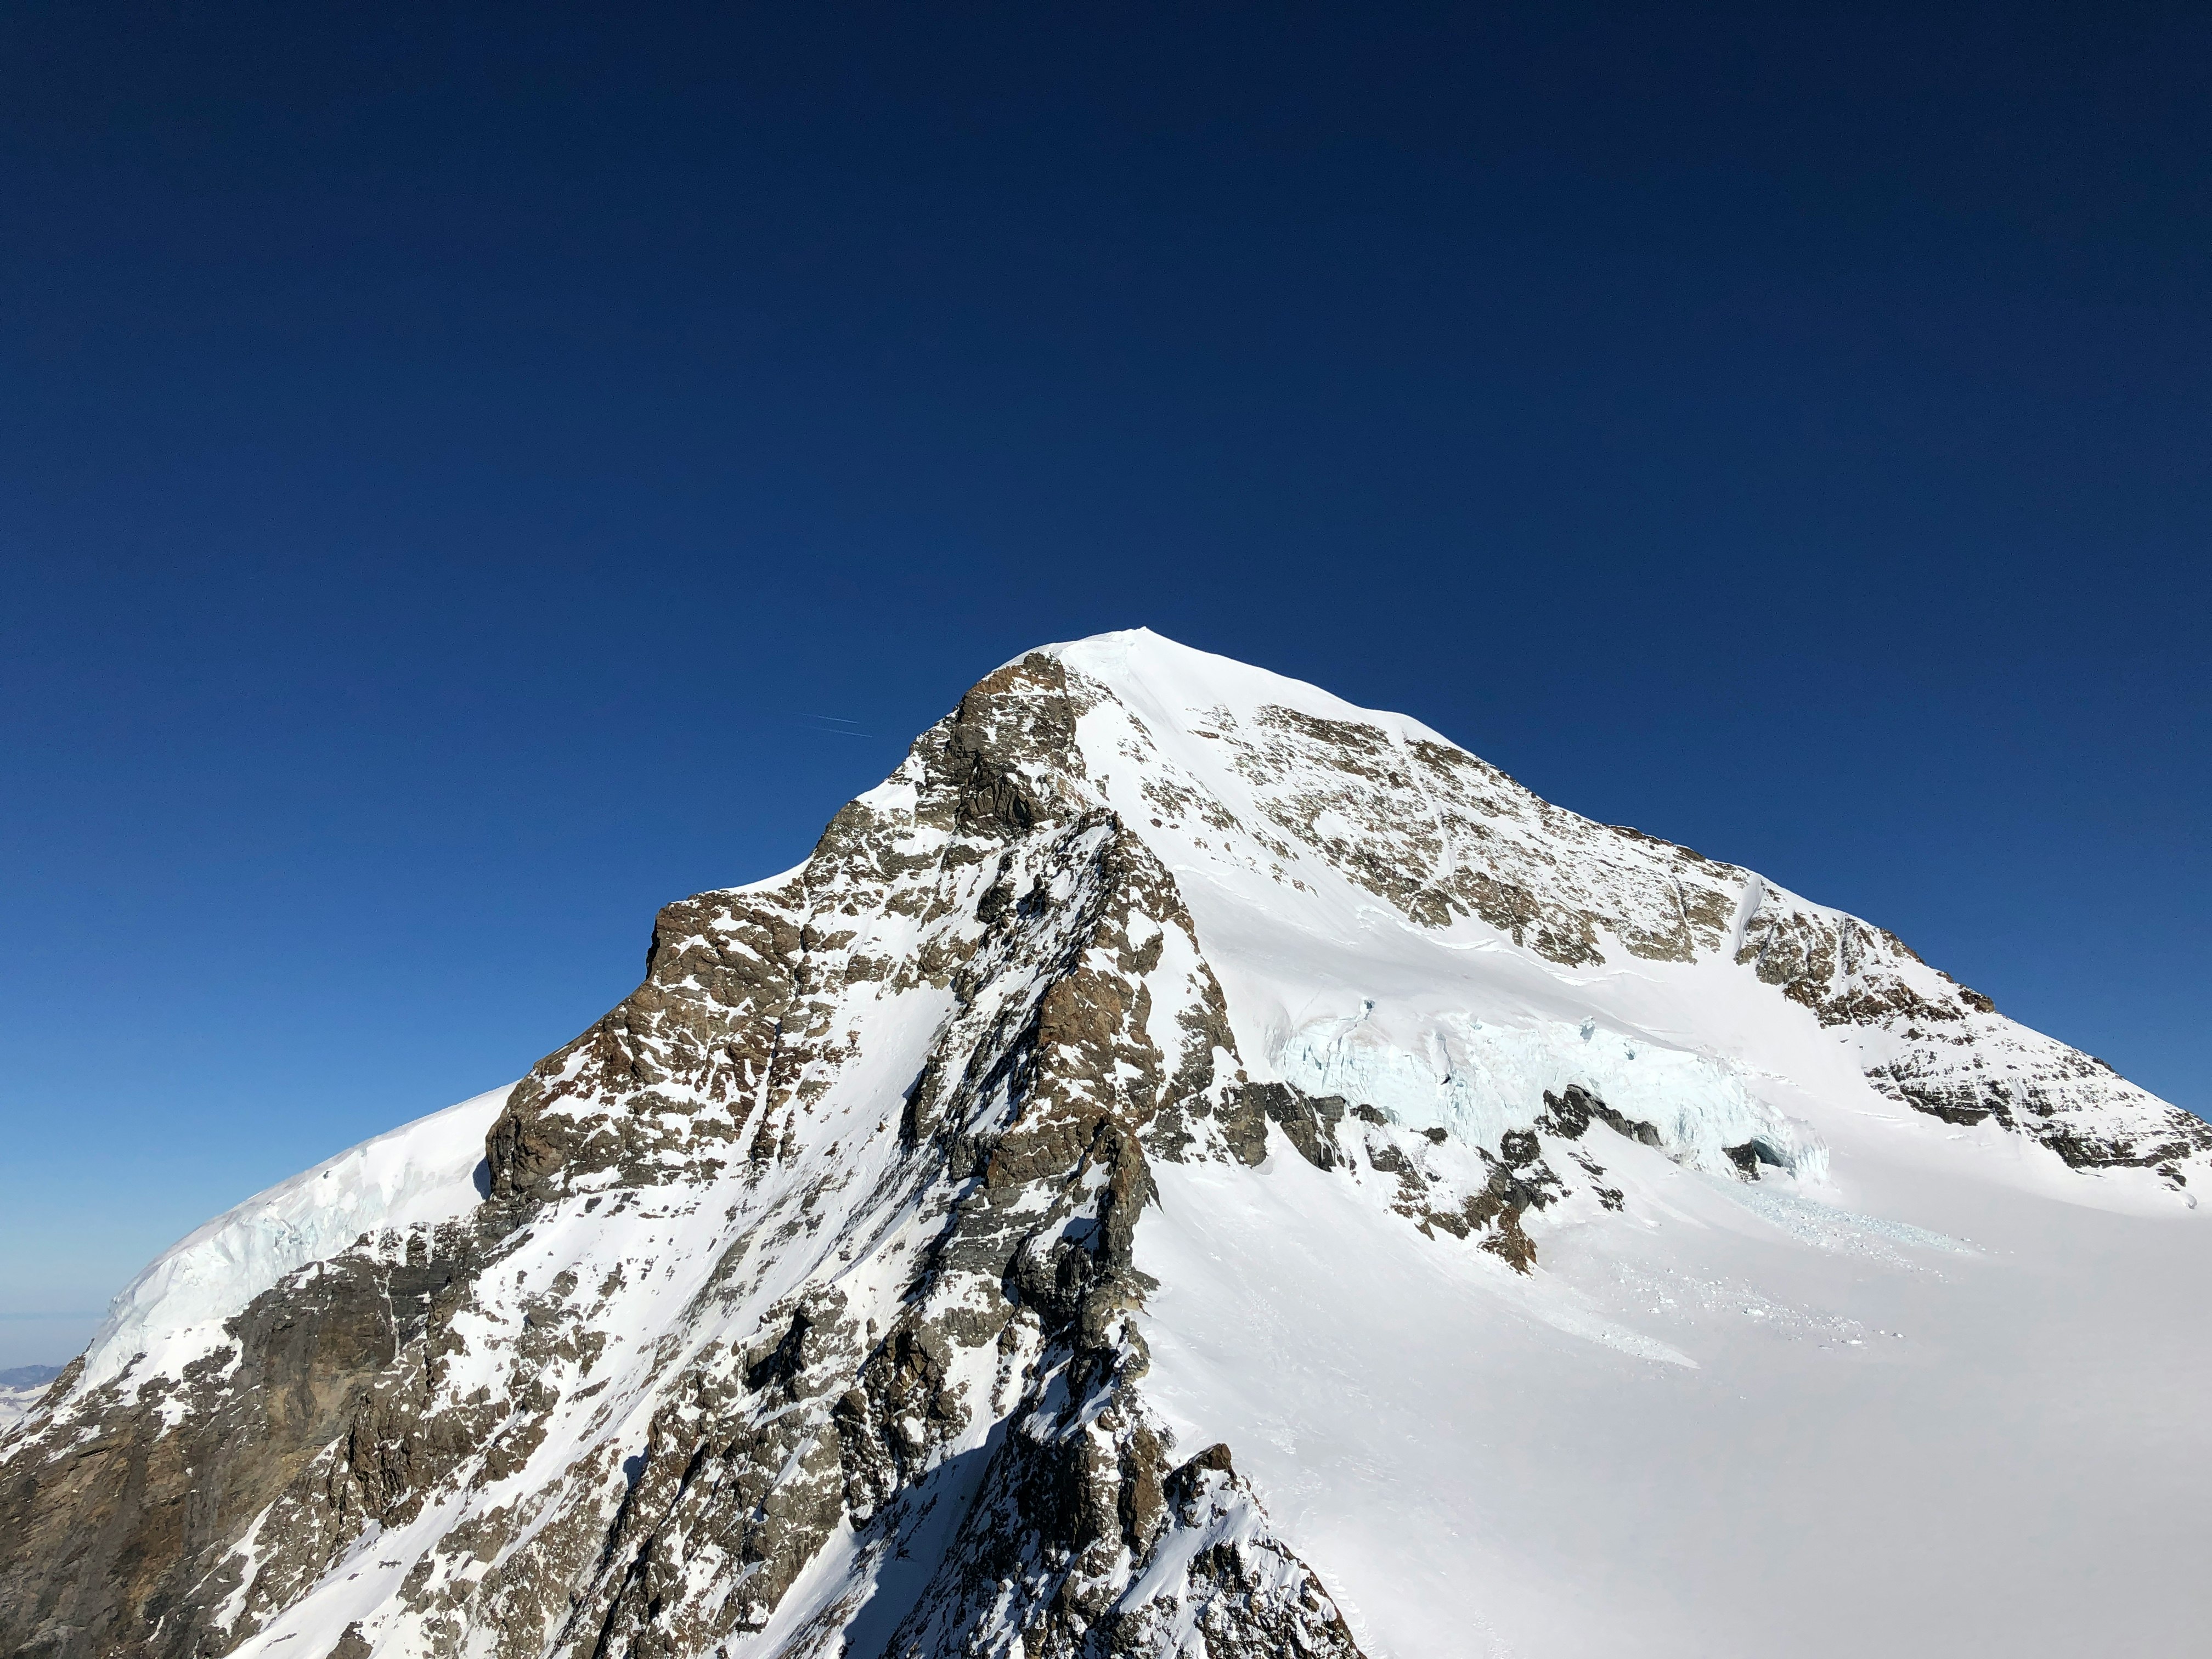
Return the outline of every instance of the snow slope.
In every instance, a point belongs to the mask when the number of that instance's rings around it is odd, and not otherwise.
[[[1869,1139],[1846,1152],[1873,1226],[1819,1214],[1817,1235],[1752,1210],[1710,1176],[1653,1170],[1629,1208],[1646,1218],[1632,1236],[1552,1236],[1534,1286],[1473,1254],[1424,1249],[1353,1189],[1285,1157],[1255,1177],[1172,1170],[1139,1260],[1164,1285],[1152,1304],[1152,1396],[1186,1440],[1229,1439],[1292,1547],[1320,1565],[1371,1656],[2189,1653],[2203,1644],[2208,1606],[2198,1522],[2212,1449],[2200,1404],[2205,1354],[2203,1251],[2165,1223],[2032,1200],[1970,1180],[1962,1202]],[[1920,1243],[1882,1224],[1898,1214],[1950,1221],[1972,1244]]]

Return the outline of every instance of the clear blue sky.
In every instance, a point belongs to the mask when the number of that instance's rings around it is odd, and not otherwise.
[[[1911,8],[1788,17],[1773,9],[1355,7],[416,9],[15,6],[0,18],[0,1364],[63,1358],[144,1259],[216,1210],[366,1135],[518,1075],[630,988],[659,902],[781,869],[979,673],[1033,643],[1139,623],[1423,717],[1566,806],[1688,842],[1885,924],[2008,1011],[2204,1110],[2212,497],[2212,16],[2200,8]]]

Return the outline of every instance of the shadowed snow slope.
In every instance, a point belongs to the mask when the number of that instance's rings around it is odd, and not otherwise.
[[[2212,1357],[2203,1216],[2212,1129],[1996,1010],[1881,930],[1685,848],[1553,808],[1425,726],[1137,630],[1036,651],[987,677],[788,873],[665,908],[638,991],[520,1083],[371,1141],[211,1222],[127,1289],[92,1348],[0,1438],[0,1649],[35,1656],[766,1655],[1955,1655],[2189,1650],[2207,1620],[2191,1505],[2212,1470],[2212,1434],[2189,1391]]]

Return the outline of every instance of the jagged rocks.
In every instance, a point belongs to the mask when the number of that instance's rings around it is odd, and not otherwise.
[[[453,1419],[428,1437],[412,1431],[416,1381],[434,1360],[449,1318],[486,1252],[482,1236],[455,1227],[430,1237],[372,1243],[301,1271],[258,1297],[229,1324],[229,1346],[137,1391],[110,1383],[77,1408],[99,1426],[88,1441],[33,1435],[7,1447],[6,1481],[0,1485],[0,1601],[9,1653],[39,1656],[123,1652],[181,1656],[215,1650],[205,1620],[215,1605],[230,1600],[249,1617],[285,1604],[324,1569],[364,1523],[381,1522],[452,1467],[466,1438]],[[225,1552],[255,1525],[286,1533],[284,1559],[249,1574]]]
[[[1749,877],[1752,906],[1735,958],[1828,1026],[1840,1029],[1862,1056],[1868,1079],[1891,1097],[1942,1121],[1963,1127],[1988,1122],[2042,1143],[2075,1169],[2154,1167],[2174,1187],[2186,1185],[2181,1165],[2212,1151],[2212,1126],[2117,1078],[2104,1064],[1999,1017],[1990,1000],[1928,966],[1893,933],[1784,895]]]
[[[1335,1097],[1312,1097],[1284,1083],[1247,1084],[1231,1091],[1219,1114],[1219,1132],[1231,1154],[1246,1165],[1258,1165],[1267,1155],[1267,1124],[1276,1124],[1297,1153],[1316,1167],[1325,1170],[1336,1168],[1342,1161],[1334,1131],[1346,1112],[1346,1101]]]
[[[1741,1144],[1723,1148],[1723,1152],[1739,1174],[1746,1180],[1759,1180],[1761,1165],[1785,1171],[1789,1167],[1788,1161],[1764,1141],[1754,1139]]]
[[[1649,1121],[1631,1119],[1578,1085],[1570,1085],[1558,1095],[1547,1091],[1543,1093],[1545,1110],[1537,1125],[1568,1139],[1579,1139],[1592,1121],[1601,1121],[1618,1133],[1655,1149],[1662,1144],[1656,1126]]]

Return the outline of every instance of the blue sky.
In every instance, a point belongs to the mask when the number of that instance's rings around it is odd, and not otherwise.
[[[2195,1110],[2212,1108],[2204,1029],[2212,337],[2212,28],[2200,11],[1993,9],[1787,18],[1767,9],[1189,8],[583,11],[23,6],[1,20],[0,642],[0,1364],[64,1358],[137,1266],[209,1214],[349,1143],[516,1076],[629,988],[658,903],[782,868],[983,671],[1033,643],[1139,623],[1425,719],[1566,806],[1683,841],[1885,924],[2000,1005]]]

